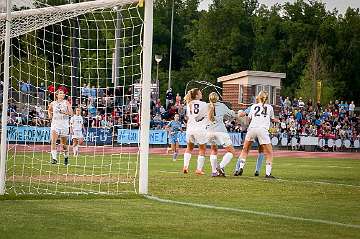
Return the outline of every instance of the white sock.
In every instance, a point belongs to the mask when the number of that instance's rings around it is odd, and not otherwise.
[[[233,154],[229,152],[227,152],[223,157],[223,159],[220,164],[220,168],[225,168],[228,163],[230,162],[233,157]]]
[[[215,155],[210,155],[210,160],[212,171],[212,173],[216,173],[217,171],[217,156]]]
[[[184,153],[184,167],[187,168],[189,167],[190,160],[191,158],[191,154],[189,153]]]
[[[57,151],[55,150],[51,150],[52,159],[55,159],[56,161],[57,155]]]
[[[272,164],[267,162],[266,165],[266,174],[267,176],[271,175],[272,165]]]
[[[243,169],[245,165],[246,161],[245,159],[239,158],[240,162],[240,168]]]
[[[205,159],[205,157],[200,155],[198,156],[197,165],[197,170],[203,171],[202,170],[204,165]]]

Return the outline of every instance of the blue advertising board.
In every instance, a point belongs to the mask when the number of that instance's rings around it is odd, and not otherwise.
[[[113,141],[113,133],[112,128],[88,128],[85,133],[84,136],[84,140],[87,144],[94,145],[112,145]]]
[[[50,143],[51,131],[50,127],[44,127],[22,126],[7,126],[7,140],[10,142],[25,142],[46,143]],[[97,145],[105,145],[103,144],[112,145],[112,129],[96,128],[88,128],[84,135],[84,139],[86,143]]]
[[[51,132],[49,127],[18,126],[7,126],[7,138],[9,142],[27,142],[46,143],[50,143],[50,138]],[[84,134],[84,140],[87,144],[92,145],[113,145],[113,132],[112,128],[88,128]],[[122,144],[138,144],[140,139],[139,130],[118,129],[117,143]],[[168,132],[165,130],[150,130],[150,134],[149,138],[150,142],[150,145],[164,145],[168,143]],[[229,133],[234,146],[240,146],[242,142],[242,135],[239,133]],[[179,132],[179,145],[186,145],[186,132]]]
[[[138,130],[119,129],[118,132],[117,143],[122,144],[138,144],[140,139],[139,130]],[[167,131],[163,130],[150,130],[149,141],[150,139],[150,144],[155,145],[160,145],[167,144]]]
[[[22,126],[7,126],[7,140],[10,142],[42,142],[49,143],[50,141],[50,128],[48,127],[42,127]]]

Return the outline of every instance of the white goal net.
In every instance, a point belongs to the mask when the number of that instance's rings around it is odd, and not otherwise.
[[[138,137],[140,104],[140,93],[136,88],[141,82],[141,67],[143,20],[143,8],[138,7],[136,0],[97,0],[56,6],[50,6],[43,4],[33,4],[38,8],[30,9],[15,9],[11,14],[10,79],[7,131],[8,148],[6,167],[6,193],[25,194],[61,194],[65,193],[88,194],[117,194],[136,191],[138,162],[138,145],[121,137],[127,131]],[[83,135],[84,143],[79,146],[79,153],[73,151],[71,134],[68,139],[69,149],[69,165],[64,165],[64,149],[58,140],[57,145],[57,164],[51,164],[50,144],[51,136],[51,121],[47,112],[49,105],[56,97],[55,92],[59,89],[65,91],[67,100],[73,108],[80,108],[84,123]],[[4,73],[4,44],[6,16],[3,12],[0,16],[1,63],[1,72]]]

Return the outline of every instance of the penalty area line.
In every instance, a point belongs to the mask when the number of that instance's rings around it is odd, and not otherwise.
[[[144,195],[144,197],[150,200],[151,200],[163,203],[172,204],[202,208],[219,210],[244,213],[268,217],[286,219],[291,220],[308,222],[324,224],[352,228],[360,229],[360,225],[350,224],[343,223],[325,220],[319,219],[304,218],[302,217],[289,216],[285,215],[272,213],[256,211],[244,209],[224,207],[217,206],[204,204],[195,203],[178,201],[174,200],[164,199],[154,196],[146,195]]]
[[[321,181],[300,180],[298,180],[277,178],[275,179],[277,180],[272,180],[272,182],[285,182],[301,184],[314,184],[327,185],[334,186],[347,187],[360,188],[360,185],[348,184],[331,182]],[[264,181],[270,181],[265,179],[263,180],[260,179],[262,178],[259,178],[248,176],[242,176],[238,178],[244,178],[253,180]],[[159,172],[161,173],[176,174],[182,174],[182,172],[160,170]]]

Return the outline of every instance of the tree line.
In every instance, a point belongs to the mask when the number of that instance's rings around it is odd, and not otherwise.
[[[283,72],[287,74],[287,78],[282,82],[282,95],[292,97],[315,98],[316,93],[321,95],[321,101],[325,103],[333,99],[354,100],[359,103],[360,87],[360,18],[359,9],[348,8],[346,12],[342,14],[335,9],[330,11],[326,10],[325,4],[317,0],[298,0],[293,3],[278,4],[271,7],[259,4],[258,0],[214,0],[208,11],[198,11],[199,0],[175,1],[173,57],[172,87],[175,92],[183,93],[186,83],[191,80],[205,80],[216,84],[217,77],[245,70]],[[163,60],[160,64],[160,88],[162,92],[167,90],[171,14],[172,0],[156,0],[154,6],[154,41],[153,54],[163,54]]]

